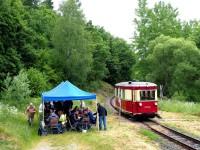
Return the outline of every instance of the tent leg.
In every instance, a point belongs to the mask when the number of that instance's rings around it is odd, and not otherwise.
[[[44,99],[42,102],[42,111],[43,109],[42,114],[43,112],[42,116],[42,120],[44,123]]]
[[[96,116],[97,114],[96,118],[96,122],[98,131],[99,131],[99,120],[98,109],[97,104],[98,102],[96,98],[96,113],[97,111]]]

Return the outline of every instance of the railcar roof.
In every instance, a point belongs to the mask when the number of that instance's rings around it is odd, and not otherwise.
[[[132,87],[143,87],[146,86],[144,87],[158,86],[156,84],[149,82],[138,82],[130,81],[128,82],[122,82],[115,84],[115,86],[119,86]]]

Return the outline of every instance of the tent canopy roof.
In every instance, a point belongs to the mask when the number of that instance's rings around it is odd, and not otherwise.
[[[51,101],[59,101],[76,100],[95,100],[96,98],[96,94],[87,92],[80,89],[68,81],[64,82],[62,82],[57,86],[49,91],[45,92],[42,93],[42,99],[44,102]]]

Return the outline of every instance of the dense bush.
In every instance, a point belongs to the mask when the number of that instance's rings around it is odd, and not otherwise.
[[[3,101],[9,102],[12,105],[17,106],[21,106],[30,95],[31,93],[31,91],[29,87],[29,82],[26,71],[22,70],[21,70],[18,75],[13,78],[10,77],[9,74],[7,76],[5,80],[4,81],[4,89],[2,93],[1,92]]]
[[[31,95],[34,96],[39,96],[43,91],[48,89],[48,87],[49,87],[47,78],[45,74],[34,68],[30,68],[27,72],[28,77],[31,91],[32,91]]]

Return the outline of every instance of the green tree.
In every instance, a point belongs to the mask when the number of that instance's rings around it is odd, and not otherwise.
[[[181,35],[181,24],[179,20],[177,19],[178,13],[177,9],[175,9],[169,4],[165,4],[165,2],[160,2],[156,3],[154,7],[151,9],[147,7],[147,0],[138,0],[138,7],[136,10],[137,17],[134,21],[136,25],[136,29],[137,29],[135,33],[133,44],[140,58],[141,59],[145,58],[148,54],[148,46],[150,41],[161,35],[164,35],[174,37],[180,37]]]
[[[51,0],[44,0],[42,4],[44,4],[47,8],[52,9],[53,9],[53,1]]]
[[[165,36],[160,36],[150,43],[149,49],[153,53],[149,55],[146,60],[148,63],[148,72],[146,75],[149,80],[164,85],[164,91],[165,95],[169,96],[173,96],[176,92],[185,96],[187,100],[191,100],[195,101],[199,100],[199,86],[200,69],[199,71],[200,66],[199,62],[200,58],[200,52],[197,48],[194,42],[180,38],[173,38]]]
[[[23,0],[23,4],[30,7],[34,8],[38,6],[40,1],[41,0]]]
[[[54,34],[53,41],[55,48],[54,54],[55,62],[55,68],[59,73],[62,78],[62,79],[66,80],[67,79],[73,82],[78,85],[82,86],[87,79],[89,73],[91,69],[92,59],[91,46],[91,42],[89,33],[86,31],[85,26],[85,19],[83,14],[81,10],[80,9],[80,4],[74,0],[68,0],[62,5],[60,10],[62,15],[63,16],[60,16],[57,22],[54,30]]]
[[[20,0],[9,0],[5,1],[0,1],[0,30],[1,34],[0,39],[0,73],[0,81],[3,81],[5,78],[7,73],[10,72],[10,76],[17,75],[19,71],[22,67],[23,65],[27,66],[31,65],[36,62],[35,61],[35,54],[31,46],[26,43],[31,43],[31,33],[29,29],[28,27],[27,29],[26,23],[23,19],[25,12],[25,10]]]
[[[36,64],[35,63],[35,67],[39,69],[41,72],[45,73],[46,77],[48,81],[51,85],[55,85],[60,81],[62,80],[58,73],[57,73],[55,69],[53,69],[54,63],[55,63],[54,61],[54,57],[55,57],[52,52],[54,50],[41,50],[37,53],[38,57],[38,60]]]
[[[188,38],[194,41],[195,42],[197,47],[200,48],[200,22],[198,21],[189,21],[191,22],[187,22],[183,24],[183,31],[182,31],[185,38]]]
[[[110,41],[109,46],[111,55],[107,62],[107,66],[109,71],[108,78],[107,76],[106,81],[112,84],[114,84],[118,82],[128,80],[132,80],[132,68],[135,63],[135,57],[134,53],[131,49],[130,45],[127,44],[124,40],[117,38],[111,38]]]
[[[92,40],[92,52],[93,60],[91,72],[90,72],[88,80],[91,81],[99,81],[105,79],[107,74],[108,74],[108,69],[106,63],[108,59],[110,56],[109,47],[106,39],[104,37],[103,39],[103,34],[106,34],[106,32],[101,28],[97,26],[93,26],[91,21],[90,20],[87,24],[87,28],[86,29],[90,32]]]
[[[29,68],[31,69],[27,70],[27,75],[29,82],[31,91],[32,91],[31,95],[34,96],[38,96],[43,92],[48,89],[49,85],[48,87],[48,81],[46,75],[38,70],[34,68]]]
[[[52,39],[52,33],[53,35],[52,29],[54,28],[56,20],[57,15],[56,14],[54,11],[43,6],[42,6],[37,9],[32,9],[28,10],[28,16],[26,19],[27,23],[28,21],[28,26],[31,28],[32,32],[32,41],[31,45],[32,45],[34,49],[42,49],[53,48]]]

